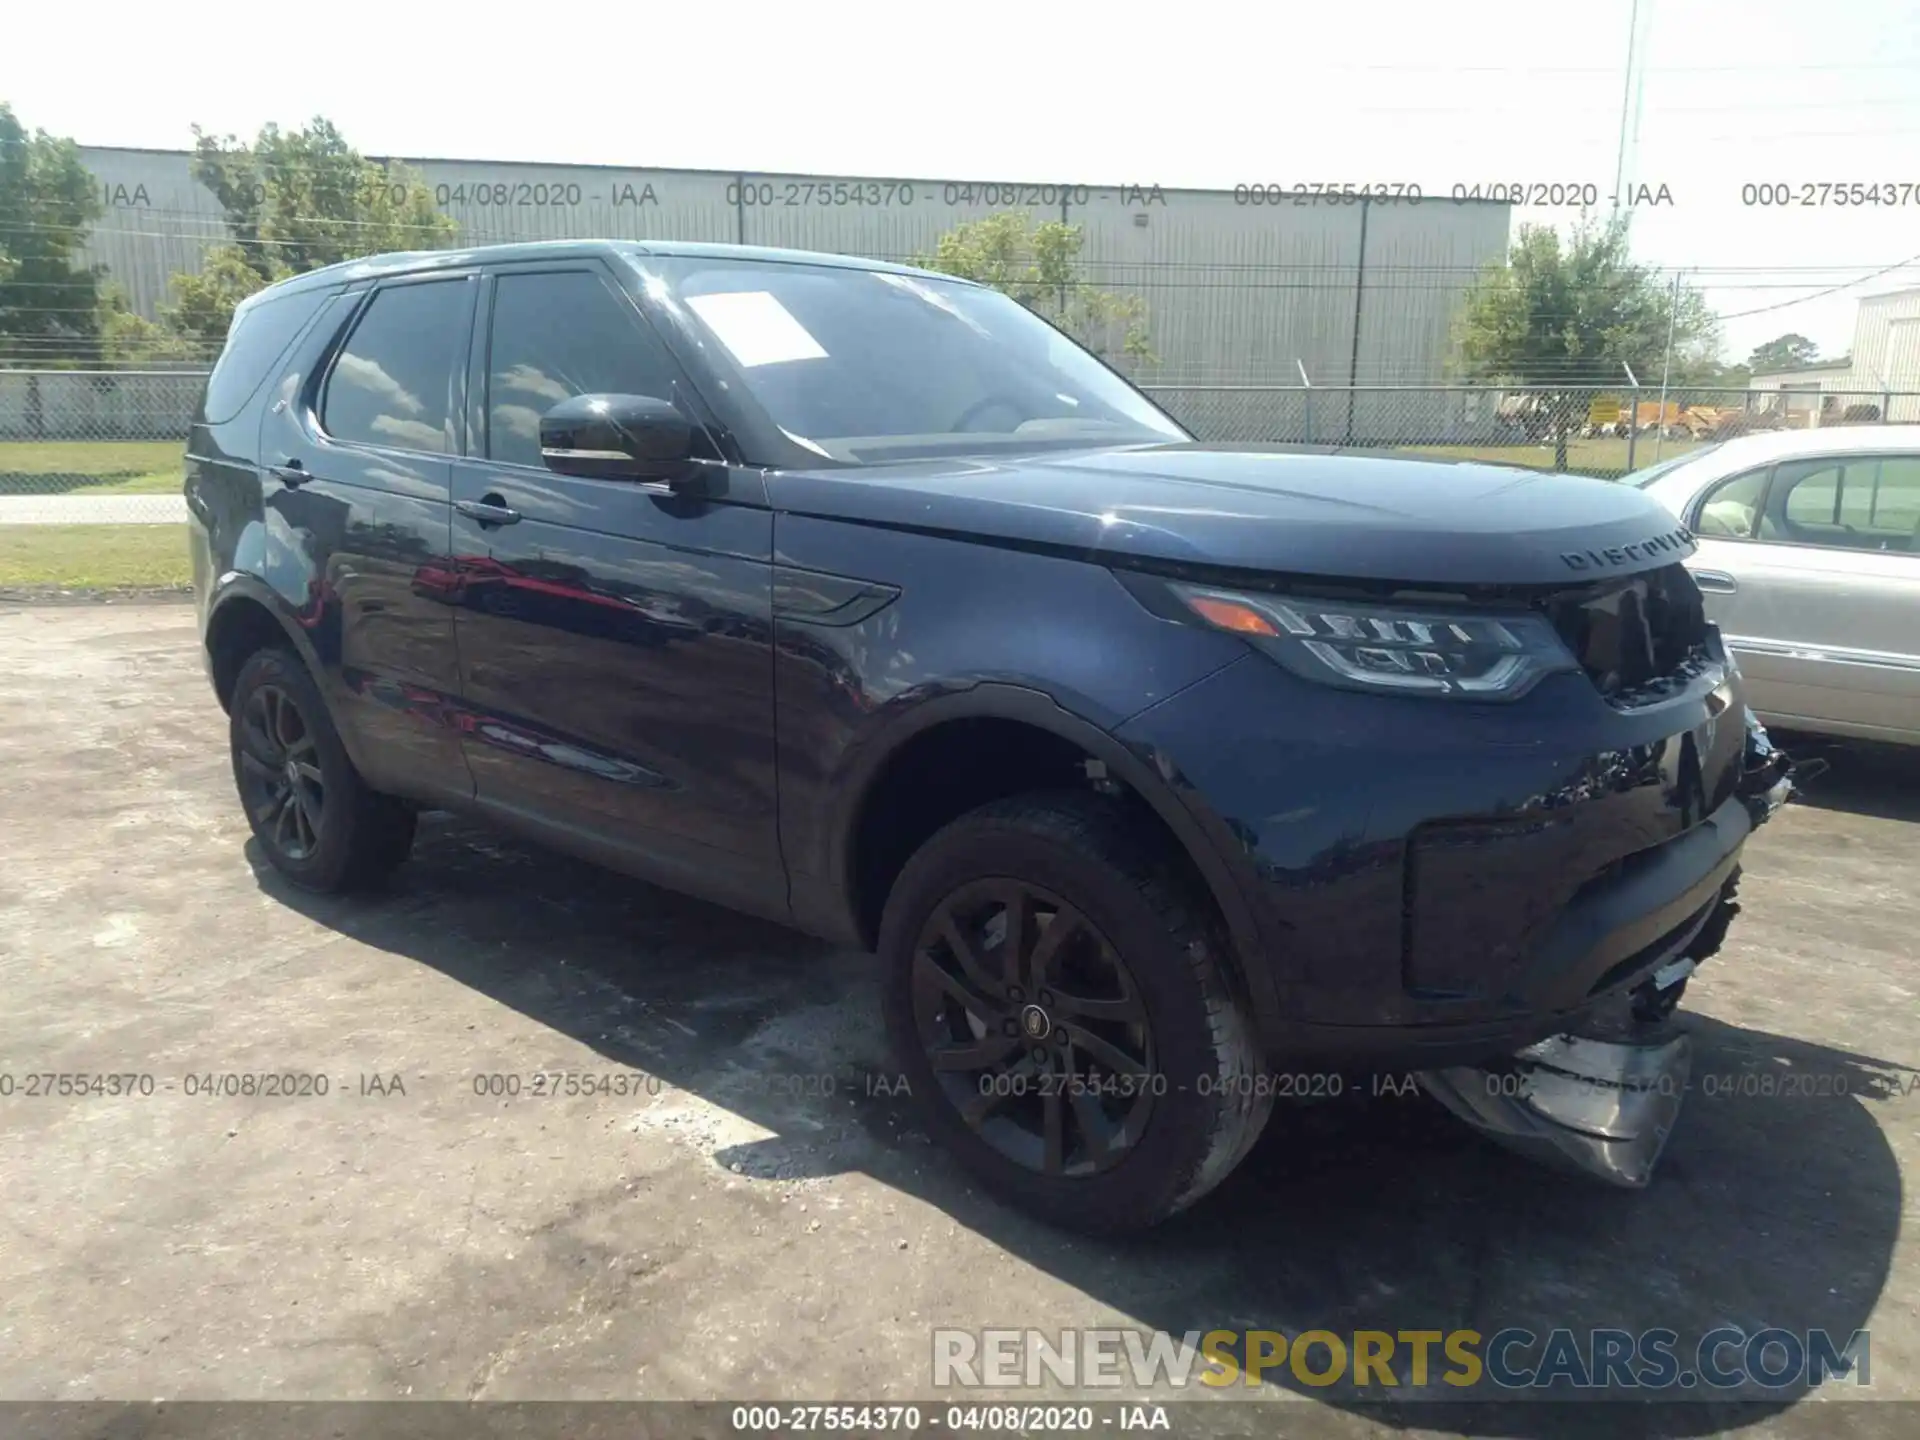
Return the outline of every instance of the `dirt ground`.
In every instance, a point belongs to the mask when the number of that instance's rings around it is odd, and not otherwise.
[[[304,898],[261,869],[231,789],[223,718],[199,670],[190,607],[179,604],[0,608],[0,1067],[15,1083],[0,1103],[0,1399],[956,1399],[932,1387],[932,1328],[1385,1329],[1669,1327],[1691,1337],[1719,1325],[1871,1332],[1872,1385],[1790,1395],[1739,1422],[1767,1432],[1871,1435],[1920,1432],[1920,1393],[1920,1262],[1908,1181],[1920,1168],[1920,762],[1849,750],[1749,847],[1741,918],[1687,996],[1701,1076],[1832,1076],[1816,1096],[1736,1082],[1691,1097],[1654,1186],[1632,1195],[1557,1176],[1497,1151],[1422,1100],[1361,1094],[1278,1117],[1253,1157],[1216,1197],[1158,1233],[1120,1245],[1072,1239],[1028,1223],[970,1190],[888,1088],[868,959],[553,856],[463,822],[433,816],[390,893],[346,901]],[[1285,1400],[1289,1435],[1454,1428],[1443,1410],[1396,1418],[1276,1376],[1205,1401]],[[483,1092],[542,1070],[624,1076],[629,1093],[507,1097]],[[130,1075],[130,1095],[25,1095],[25,1076],[79,1072]],[[326,1095],[191,1094],[247,1072],[325,1077]],[[1704,1435],[1729,1421],[1700,1402],[1663,1426]]]

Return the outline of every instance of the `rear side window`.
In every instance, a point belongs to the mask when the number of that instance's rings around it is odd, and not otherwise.
[[[429,453],[451,453],[454,449],[454,375],[464,368],[464,350],[473,294],[466,279],[394,285],[376,292],[340,353],[326,381],[320,412],[322,429],[337,440]]]
[[[1783,464],[1777,474],[1773,499],[1761,527],[1761,538],[1788,543],[1848,549],[1911,552],[1920,522],[1920,466],[1915,457],[1863,455]]]
[[[207,422],[222,423],[233,418],[247,403],[299,333],[334,292],[330,289],[316,288],[255,303],[239,313],[209,380],[203,407]]]
[[[1887,456],[1882,461],[1871,518],[1873,528],[1888,533],[1905,533],[1914,544],[1913,548],[1920,549],[1920,455]]]

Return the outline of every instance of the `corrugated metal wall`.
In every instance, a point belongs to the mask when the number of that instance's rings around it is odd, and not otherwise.
[[[1316,383],[1395,383],[1437,379],[1445,372],[1451,319],[1460,294],[1480,267],[1502,258],[1510,224],[1507,205],[1444,200],[1341,203],[1294,195],[1255,205],[1231,192],[1166,190],[1135,186],[1053,186],[410,160],[466,243],[596,236],[762,244],[907,260],[960,222],[1012,209],[1084,226],[1086,273],[1101,287],[1142,296],[1156,365],[1135,372],[1160,384],[1235,380],[1298,383],[1301,364]],[[107,206],[90,248],[142,314],[153,315],[174,272],[197,269],[204,248],[226,237],[218,205],[192,178],[186,153],[82,148]]]
[[[1920,391],[1920,290],[1908,290],[1862,299],[1858,309],[1852,355],[1852,381],[1859,388],[1880,388],[1890,391]],[[1898,396],[1886,418],[1906,422],[1920,420],[1920,401],[1911,395]]]

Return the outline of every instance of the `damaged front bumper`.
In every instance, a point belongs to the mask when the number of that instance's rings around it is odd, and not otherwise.
[[[1546,1164],[1632,1189],[1648,1185],[1679,1113],[1691,1073],[1691,1038],[1667,1031],[1658,1022],[1670,1014],[1693,969],[1719,949],[1737,906],[1737,868],[1706,920],[1652,974],[1628,1004],[1607,1018],[1589,1018],[1578,1033],[1560,1034],[1526,1047],[1498,1065],[1449,1067],[1420,1073],[1421,1087],[1452,1113],[1505,1147]],[[1746,714],[1747,744],[1736,794],[1756,828],[1772,817],[1794,794],[1794,767],[1749,709]]]
[[[1506,1067],[1454,1067],[1421,1074],[1422,1087],[1455,1115],[1510,1149],[1551,1166],[1591,1176],[1630,1189],[1647,1185],[1679,1112],[1691,1069],[1691,1041],[1682,1033],[1657,1042],[1569,1035],[1556,1036],[1520,1051]]]

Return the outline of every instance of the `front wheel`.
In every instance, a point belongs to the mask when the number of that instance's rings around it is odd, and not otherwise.
[[[414,812],[399,801],[369,790],[349,758],[314,682],[297,654],[271,647],[252,654],[242,667],[230,699],[230,748],[236,784],[254,836],[273,866],[303,888],[332,892],[374,883],[400,864],[411,848],[416,820]]]
[[[1228,975],[1226,943],[1208,897],[1183,873],[1146,819],[1100,797],[1064,791],[997,801],[948,824],[911,857],[890,894],[880,929],[888,1028],[898,1060],[936,1135],[990,1190],[1051,1222],[1098,1234],[1149,1227],[1195,1202],[1227,1176],[1257,1139],[1271,1109],[1250,1018]]]

